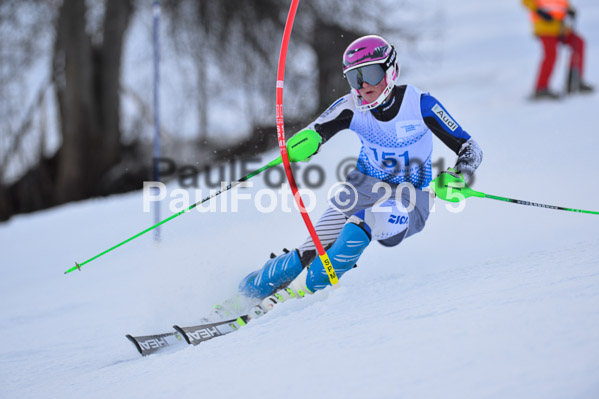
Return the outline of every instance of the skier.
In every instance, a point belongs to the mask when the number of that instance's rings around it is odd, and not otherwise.
[[[322,145],[340,131],[347,129],[354,131],[361,140],[362,146],[356,168],[347,177],[346,184],[356,189],[350,198],[331,198],[329,207],[318,221],[315,228],[339,277],[352,268],[371,241],[376,240],[384,246],[392,247],[422,230],[429,215],[430,197],[425,189],[432,179],[431,162],[434,135],[458,155],[455,166],[441,173],[449,174],[454,178],[468,180],[482,161],[482,152],[479,146],[462,128],[435,97],[410,85],[396,85],[400,72],[396,49],[381,37],[372,35],[359,38],[348,46],[343,55],[343,73],[352,91],[335,102],[305,129],[296,134],[315,135]],[[239,285],[239,291],[243,296],[262,301],[254,310],[258,315],[271,309],[275,304],[293,297],[302,297],[330,285],[329,279],[312,241],[309,237],[301,246],[277,256],[272,255],[262,268],[247,275]],[[374,185],[384,182],[392,194],[390,199],[378,204],[385,194],[385,189]],[[413,185],[415,195],[407,189],[402,189],[402,184]]]
[[[568,16],[574,21],[576,13],[567,0],[523,0],[523,4],[530,10],[534,28],[534,33],[540,40],[544,49],[544,56],[540,68],[533,99],[559,99],[559,95],[549,89],[549,82],[556,59],[557,47],[560,42],[569,46],[572,50],[566,87],[567,93],[582,92],[593,92],[593,87],[583,81],[584,45],[583,39],[573,31],[572,27],[567,27],[565,23]]]

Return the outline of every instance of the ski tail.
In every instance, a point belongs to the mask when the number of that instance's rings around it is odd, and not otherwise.
[[[185,343],[185,337],[177,331],[167,333],[143,336],[134,336],[127,334],[126,336],[133,344],[142,356],[146,356],[168,348],[171,348]]]

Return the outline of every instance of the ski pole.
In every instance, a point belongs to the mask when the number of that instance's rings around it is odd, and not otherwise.
[[[82,266],[127,243],[167,222],[182,214],[190,211],[197,206],[238,185],[248,180],[264,171],[282,163],[282,157],[280,156],[264,166],[232,183],[218,191],[193,204],[189,207],[163,220],[114,246],[83,262],[74,264],[76,265],[63,273],[67,274],[75,270],[81,270]],[[295,162],[306,161],[315,152],[319,145],[317,137],[309,130],[303,130],[292,137],[287,144],[292,151],[290,161]]]
[[[247,175],[231,183],[227,186],[195,203],[187,208],[178,212],[146,229],[117,244],[112,247],[81,263],[77,263],[71,268],[64,272],[65,275],[75,270],[81,270],[82,266],[104,255],[125,244],[146,233],[171,220],[181,215],[182,214],[190,211],[199,205],[215,197],[220,194],[233,188],[241,183],[246,181],[264,171],[281,163],[282,161],[281,156],[266,165]]]
[[[566,211],[599,215],[599,212],[565,207],[550,205],[527,201],[510,198],[488,194],[471,189],[463,180],[454,177],[446,173],[443,173],[430,183],[431,188],[440,199],[450,202],[459,202],[467,198],[472,197],[486,198],[523,205]]]

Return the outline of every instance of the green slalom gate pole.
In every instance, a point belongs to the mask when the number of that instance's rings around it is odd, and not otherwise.
[[[81,270],[82,266],[106,254],[146,233],[171,220],[182,214],[190,211],[199,205],[236,186],[248,180],[264,171],[282,163],[282,158],[280,156],[266,165],[230,184],[226,187],[195,203],[189,207],[163,220],[106,250],[83,262],[77,264],[63,273],[68,274],[75,270]],[[316,152],[320,144],[320,137],[315,131],[306,129],[298,133],[288,141],[287,145],[291,162],[296,162],[305,161]]]
[[[482,192],[473,190],[462,180],[454,177],[447,173],[443,173],[431,182],[430,187],[440,199],[451,202],[459,202],[467,198],[472,197],[486,198],[501,201],[523,205],[566,211],[599,215],[599,212],[544,204],[499,196],[487,194]]]

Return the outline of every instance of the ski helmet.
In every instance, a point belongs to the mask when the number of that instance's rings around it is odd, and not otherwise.
[[[397,53],[393,46],[380,36],[373,35],[369,35],[357,39],[348,46],[343,55],[343,73],[349,84],[358,110],[365,111],[375,108],[382,104],[387,97],[391,92],[399,76],[400,71],[400,67],[397,61]],[[367,103],[361,96],[359,92],[364,82],[373,85],[378,84],[383,78],[386,79],[386,87],[378,98],[373,103]]]

